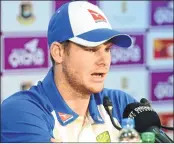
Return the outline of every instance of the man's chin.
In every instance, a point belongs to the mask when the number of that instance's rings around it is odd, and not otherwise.
[[[96,86],[90,88],[91,93],[98,93],[102,91],[104,87],[105,86],[95,87]]]

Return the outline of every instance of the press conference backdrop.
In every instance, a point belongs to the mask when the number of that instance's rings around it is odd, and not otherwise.
[[[143,97],[151,101],[154,109],[157,111],[160,116],[162,124],[168,126],[173,126],[173,103],[174,99],[173,86],[173,23],[173,1],[165,0],[163,1],[90,1],[90,2],[99,6],[104,12],[110,21],[113,28],[122,32],[125,32],[131,35],[133,39],[133,46],[126,50],[114,46],[111,51],[112,57],[111,68],[105,82],[105,88],[120,89],[130,94],[139,100]],[[22,90],[27,89],[36,84],[38,80],[42,80],[51,66],[47,41],[46,33],[49,20],[53,12],[64,3],[68,1],[32,1],[28,2],[22,1],[1,1],[1,100],[3,100],[15,92]],[[23,15],[29,13],[33,13],[29,18],[25,19]],[[22,4],[25,5],[25,13],[22,13]],[[168,134],[173,138],[173,133],[168,131]]]

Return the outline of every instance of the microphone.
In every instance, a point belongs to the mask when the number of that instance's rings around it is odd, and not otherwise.
[[[147,105],[147,106],[151,107],[151,105],[149,101],[147,99],[143,98],[140,100],[140,103]]]
[[[140,100],[140,103],[144,104],[150,107],[151,107],[151,105],[149,101],[147,99],[143,98]],[[174,127],[169,127],[161,125],[161,128],[168,130],[170,130],[174,131]]]
[[[148,106],[148,105],[147,101],[144,101],[144,99],[140,101],[146,102],[144,103],[139,103],[139,102],[128,104],[125,109],[123,113],[123,118],[133,118],[135,121],[135,128],[139,133],[146,132],[153,132],[155,135],[155,141],[161,143],[173,143],[174,141],[171,140],[165,133],[160,130],[161,128],[161,124],[160,119],[158,115],[153,109],[152,107]]]
[[[108,114],[114,127],[119,130],[123,129],[121,128],[115,124],[115,122],[112,116],[112,103],[110,99],[108,98],[110,97],[105,96],[103,100],[103,103],[104,107]]]

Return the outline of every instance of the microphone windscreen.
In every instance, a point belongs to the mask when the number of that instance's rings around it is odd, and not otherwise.
[[[147,99],[143,98],[140,100],[140,103],[147,105],[147,106],[151,107],[151,105],[149,101]]]
[[[134,118],[135,122],[135,129],[139,132],[145,132],[149,127],[154,126],[158,127],[159,129],[161,126],[161,124],[160,119],[158,115],[152,108],[153,107],[150,107],[144,104],[136,102],[137,103],[131,103],[127,105],[123,113],[123,118]]]

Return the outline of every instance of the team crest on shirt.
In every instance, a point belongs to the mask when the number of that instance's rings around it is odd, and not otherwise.
[[[73,118],[73,115],[68,114],[64,113],[58,112],[58,114],[63,122],[65,123],[67,121]]]
[[[96,141],[99,142],[111,142],[110,136],[108,131],[105,131],[101,133],[96,137]]]
[[[105,16],[103,16],[97,12],[96,12],[92,10],[88,9],[88,11],[92,16],[96,23],[101,22],[106,22],[106,19],[103,17]]]

